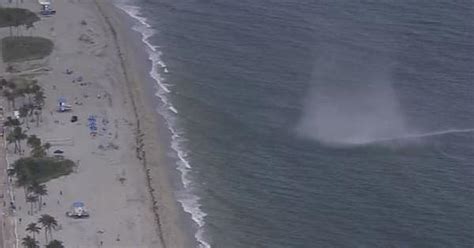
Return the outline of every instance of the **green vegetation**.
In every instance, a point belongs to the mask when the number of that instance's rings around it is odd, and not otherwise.
[[[22,240],[21,244],[26,248],[38,248],[40,247],[38,241],[35,240],[35,239],[28,235],[29,236],[24,237]]]
[[[44,214],[39,218],[38,223],[40,223],[42,225],[45,232],[45,240],[47,244],[48,242],[48,233],[50,234],[50,238],[52,241],[52,230],[57,228],[58,224],[56,219],[50,215]]]
[[[26,36],[22,37],[6,37],[2,39],[2,46],[3,62],[20,62],[24,61],[29,60],[41,59],[47,56],[52,52],[54,44],[51,40],[45,38],[39,37]]]
[[[35,222],[28,224],[27,228],[25,229],[26,231],[27,232],[32,234],[33,235],[33,239],[36,240],[36,234],[39,234],[41,229],[42,228],[38,226],[37,223],[33,223]]]
[[[37,197],[38,203],[38,210],[41,211],[43,197],[47,195],[47,189],[45,184],[40,184],[36,182],[33,182],[32,184],[27,187],[27,193],[33,193],[33,195]]]
[[[38,242],[35,237],[36,234],[39,234],[41,229],[43,229],[45,234],[45,243],[47,243],[46,248],[64,248],[63,242],[58,240],[53,240],[52,231],[57,229],[58,225],[57,220],[53,217],[47,214],[43,214],[38,220],[38,224],[34,222],[29,224],[26,229],[26,232],[33,234],[33,237],[28,235],[23,239],[22,244],[25,247],[32,247],[34,248],[39,247]],[[48,241],[48,232],[49,234],[49,244]],[[42,228],[39,226],[41,224]]]
[[[40,19],[36,14],[26,9],[18,8],[0,8],[0,28],[3,27],[8,27],[13,26],[15,27],[23,25],[28,26],[32,26],[34,22],[39,21]]]
[[[13,118],[9,116],[5,122],[4,121],[4,126],[8,128],[19,126],[21,125],[20,121],[17,119],[13,119]]]
[[[27,145],[31,147],[31,156],[37,158],[45,157],[47,154],[47,150],[52,146],[48,143],[42,144],[41,140],[35,135],[30,135],[27,139]]]
[[[13,130],[14,131],[9,132],[6,138],[8,144],[14,143],[14,153],[19,152],[20,154],[22,153],[21,142],[23,140],[27,139],[27,136],[25,131],[23,131],[21,127],[17,126],[15,126]]]
[[[52,234],[52,230],[56,230],[58,226],[57,220],[53,217],[47,214],[43,214],[38,220],[38,223],[29,223],[25,231],[34,235],[32,237],[28,235],[22,239],[22,245],[27,248],[32,247],[30,248],[35,248],[39,247],[38,242],[35,237],[36,234],[39,234],[41,229],[43,229],[45,234],[45,243],[47,243],[46,248],[64,248],[63,242],[58,240],[53,239]],[[49,244],[48,241],[48,232],[49,234]],[[39,223],[43,228],[38,225]]]
[[[18,110],[19,117],[8,117],[4,124],[7,133],[6,138],[9,144],[15,144],[14,152],[23,155],[22,143],[26,143],[29,147],[30,157],[24,157],[15,161],[8,170],[8,175],[16,178],[15,184],[19,187],[23,187],[26,201],[31,204],[27,214],[33,215],[42,209],[43,203],[43,198],[48,195],[47,187],[44,183],[52,179],[70,174],[76,166],[73,161],[59,157],[47,157],[47,151],[52,146],[48,143],[44,143],[35,135],[27,135],[23,125],[28,129],[28,122],[33,122],[32,116],[36,115],[36,125],[39,125],[45,98],[44,92],[36,80],[21,76],[7,79],[0,77],[0,95],[6,98],[9,110]],[[12,8],[0,8],[0,27],[10,27],[10,37],[3,38],[0,42],[4,62],[20,62],[28,60],[41,59],[51,54],[54,46],[51,40],[39,37],[21,36],[20,26],[33,27],[33,23],[39,20],[38,16],[32,12],[24,9]],[[42,214],[37,223],[30,223],[26,228],[27,235],[21,240],[22,247],[33,248],[40,248],[37,235],[44,229],[46,248],[64,248],[63,242],[53,239],[52,231],[57,229],[58,223],[55,218],[46,214]],[[16,73],[14,64],[9,64],[7,71]],[[16,27],[16,36],[13,37],[12,27]],[[20,104],[19,108],[14,106]]]
[[[32,195],[27,195],[26,200],[26,202],[30,203],[30,212],[28,213],[32,214],[33,212],[33,208],[36,203],[38,200],[38,196]]]
[[[45,98],[43,89],[39,86],[37,80],[32,80],[19,77],[8,80],[4,79],[0,79],[0,89],[3,95],[6,99],[8,104],[8,108],[16,109],[16,103],[18,98],[22,99],[22,106],[18,109],[20,113],[20,117],[23,118],[23,123],[28,127],[28,119],[35,115],[36,117],[36,126],[39,126],[40,119]],[[12,122],[11,117],[7,117],[10,118],[4,125],[8,127],[18,126],[22,124],[18,120],[14,123]],[[19,124],[14,124],[17,122]]]
[[[73,161],[67,159],[47,157],[27,157],[25,158],[21,158],[15,161],[12,165],[12,167],[8,172],[10,176],[16,176],[16,180],[17,186],[22,186],[27,187],[35,182],[43,183],[49,180],[70,174],[72,172],[75,165]]]
[[[50,240],[50,244],[49,242],[47,246],[46,244],[46,248],[64,248],[63,242],[56,240],[52,240],[51,242]]]

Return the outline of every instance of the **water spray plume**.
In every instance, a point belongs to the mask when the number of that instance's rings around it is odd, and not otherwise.
[[[363,143],[367,143],[371,141],[404,136],[408,134],[403,115],[390,79],[386,68],[381,68],[381,63],[366,61],[354,61],[344,56],[338,56],[337,52],[331,55],[331,59],[317,66],[314,74],[310,92],[306,100],[302,117],[297,128],[298,134],[303,137],[315,139],[324,144],[337,145],[347,145]]]

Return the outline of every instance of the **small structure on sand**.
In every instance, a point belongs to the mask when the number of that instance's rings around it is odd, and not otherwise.
[[[88,125],[90,130],[90,134],[95,137],[97,134],[97,130],[96,117],[94,115],[90,115],[88,119]]]
[[[68,104],[67,105],[67,101],[66,98],[62,97],[60,97],[58,101],[58,112],[67,112],[72,110],[72,106]]]
[[[74,202],[72,205],[71,210],[66,212],[66,214],[68,217],[75,218],[88,218],[89,216],[89,214],[87,210],[86,212],[85,206],[83,202]]]
[[[47,0],[38,0],[38,2],[41,6],[41,9],[40,14],[47,16],[55,14],[57,12],[52,8],[51,3],[51,2]]]
[[[20,112],[18,110],[14,110],[13,113],[13,119],[19,119],[20,117]]]

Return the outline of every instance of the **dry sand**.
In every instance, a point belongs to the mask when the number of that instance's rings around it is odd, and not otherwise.
[[[58,220],[60,228],[53,232],[53,237],[64,242],[65,246],[70,248],[83,247],[192,247],[181,226],[180,215],[170,187],[168,172],[160,163],[163,151],[158,142],[159,134],[156,130],[153,108],[140,99],[144,98],[142,75],[133,66],[133,49],[127,46],[127,37],[123,33],[124,25],[110,3],[99,2],[100,9],[95,0],[55,0],[54,4],[57,14],[51,17],[43,17],[33,30],[22,30],[23,34],[46,37],[55,43],[54,51],[47,59],[19,64],[22,70],[38,68],[48,68],[33,75],[44,89],[47,97],[40,127],[31,122],[28,134],[35,134],[54,145],[50,151],[60,149],[64,151],[64,156],[78,163],[77,171],[70,175],[47,182],[48,195],[44,201],[46,205],[40,212],[34,211],[33,215],[29,215],[30,205],[25,202],[23,189],[15,189],[15,196],[18,239],[24,238],[26,225],[37,220],[41,214],[50,214]],[[64,216],[74,201],[83,201],[92,216],[87,219],[72,219]],[[74,109],[71,113],[56,113],[57,99],[64,96]],[[87,118],[93,114],[97,119],[98,135],[94,137],[90,135]],[[40,8],[36,0],[24,0],[20,6],[37,12]],[[8,29],[1,29],[0,37],[8,36]],[[38,238],[40,244],[45,245],[43,231]],[[18,157],[10,152],[7,156],[11,162]],[[78,117],[76,124],[69,121],[73,115]],[[7,0],[2,0],[2,5],[7,6]],[[65,73],[67,69],[74,71],[70,74]],[[5,64],[0,69],[4,72]]]

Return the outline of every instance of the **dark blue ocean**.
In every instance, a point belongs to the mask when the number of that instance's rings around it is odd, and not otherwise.
[[[395,247],[399,248],[474,247],[474,2],[470,0],[419,1],[399,0],[367,1],[337,0],[129,0],[119,6],[137,19],[134,29],[142,33],[153,67],[151,74],[157,81],[157,95],[162,100],[157,112],[165,117],[173,135],[170,147],[174,148],[177,168],[182,174],[182,189],[177,189],[177,198],[196,223],[194,229],[202,247],[227,248]]]

